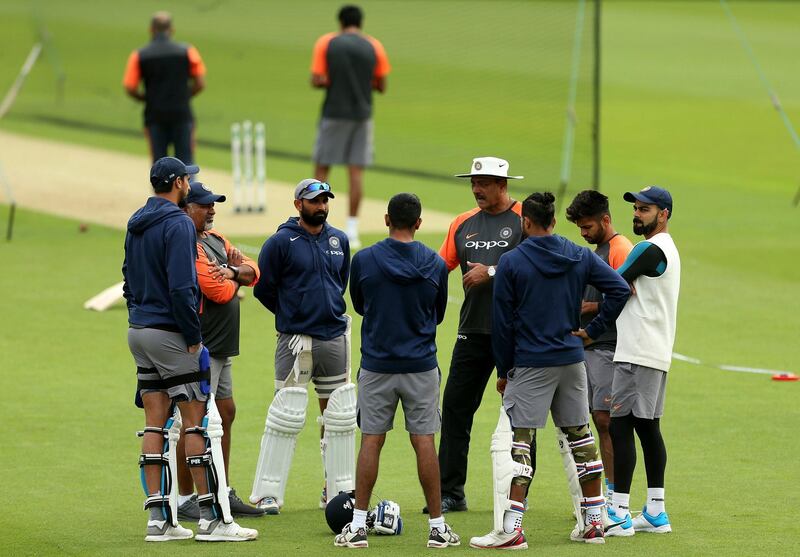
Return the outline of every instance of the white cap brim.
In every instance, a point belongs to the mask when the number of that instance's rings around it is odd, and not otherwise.
[[[514,179],[524,179],[524,176],[507,176],[498,174],[494,174],[482,172],[475,172],[477,173],[459,174],[453,176],[463,178],[475,176],[487,176],[499,178]]]

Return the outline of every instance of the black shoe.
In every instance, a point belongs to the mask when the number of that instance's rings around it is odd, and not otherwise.
[[[196,521],[200,519],[200,511],[197,499],[197,495],[193,494],[191,498],[178,507],[177,515],[179,520]]]
[[[232,516],[237,517],[260,517],[265,514],[265,510],[247,505],[240,499],[232,487],[229,492],[229,503]]]
[[[442,513],[467,511],[468,510],[466,498],[456,499],[447,495],[442,497],[441,508]],[[427,506],[425,506],[422,511],[423,514],[428,514],[429,511]]]

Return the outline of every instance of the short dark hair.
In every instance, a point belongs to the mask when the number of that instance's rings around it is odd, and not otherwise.
[[[342,27],[348,27],[353,26],[361,28],[363,16],[362,10],[357,5],[345,5],[339,10],[338,17],[339,21]]]
[[[524,200],[522,208],[522,216],[528,218],[535,224],[543,228],[549,228],[553,221],[555,210],[554,202],[555,198],[553,194],[549,192],[544,192],[540,193],[534,193],[530,195]]]
[[[398,229],[412,229],[421,215],[421,202],[417,195],[410,193],[399,193],[392,197],[389,202],[387,210],[390,222],[392,227]]]
[[[171,191],[176,180],[188,175],[189,174],[177,175],[173,180],[169,181],[160,181],[152,180],[151,182],[153,186],[154,193],[168,193]]]
[[[592,190],[585,190],[578,193],[570,205],[566,210],[566,216],[569,221],[574,223],[578,220],[584,218],[601,218],[605,215],[610,215],[608,197],[598,191]]]

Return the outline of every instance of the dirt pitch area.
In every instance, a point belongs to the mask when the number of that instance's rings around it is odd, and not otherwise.
[[[22,207],[121,229],[125,228],[128,218],[152,193],[148,180],[150,161],[145,157],[36,138],[0,131],[0,164],[18,205]],[[265,236],[275,231],[277,226],[295,213],[292,203],[294,185],[270,180],[267,184],[267,212],[260,214],[235,214],[229,202],[217,206],[217,225],[228,236]],[[365,233],[380,233],[386,230],[383,219],[386,209],[386,202],[365,198],[360,209],[360,230]],[[225,194],[232,201],[233,180],[229,172],[202,166],[197,179],[210,185],[216,193]],[[424,232],[445,232],[453,216],[439,212],[423,210]],[[344,228],[348,201],[346,193],[337,191],[336,201],[331,203],[330,221],[335,227]]]

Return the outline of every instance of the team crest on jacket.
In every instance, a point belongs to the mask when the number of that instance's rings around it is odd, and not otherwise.
[[[330,247],[334,249],[338,249],[340,246],[340,241],[338,237],[332,236],[330,237],[329,238],[329,243]]]
[[[507,239],[511,237],[512,233],[512,229],[509,227],[505,227],[501,229],[499,234],[502,239]]]

